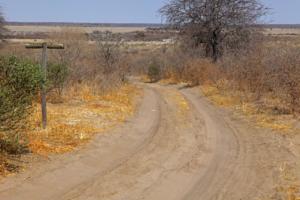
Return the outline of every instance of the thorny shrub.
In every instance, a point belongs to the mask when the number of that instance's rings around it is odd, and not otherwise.
[[[29,61],[20,59],[13,57],[6,58],[4,57],[0,57],[0,150],[10,153],[19,153],[23,151],[25,147],[20,138],[22,135],[22,131],[27,128],[26,121],[28,115],[33,101],[37,94],[39,90],[39,86],[42,80],[42,78],[39,65],[34,64]]]
[[[161,70],[159,64],[153,61],[148,68],[148,76],[150,80],[150,82],[153,82],[151,83],[159,81],[161,76]]]
[[[56,93],[60,96],[61,96],[63,90],[67,79],[69,74],[69,70],[67,65],[65,64],[53,63],[49,63],[47,66],[47,87],[48,91],[53,91]]]
[[[53,103],[60,103],[64,100],[60,98],[57,99],[57,95],[61,96],[64,91],[74,87],[79,89],[84,85],[92,85],[93,94],[108,92],[121,86],[126,80],[125,76],[130,63],[126,61],[126,54],[121,44],[110,40],[115,36],[108,32],[106,37],[102,38],[98,44],[90,43],[84,33],[73,29],[65,29],[67,30],[50,35],[49,42],[55,42],[64,44],[65,48],[62,50],[49,50],[48,53],[49,60],[47,68],[47,79],[43,81],[40,70],[40,65],[34,63],[40,63],[41,50],[26,50],[23,45],[17,44],[7,44],[1,49],[0,54],[4,57],[0,57],[0,147],[1,151],[12,153],[21,153],[22,149],[26,147],[26,138],[23,133],[27,128],[27,121],[33,100],[37,98],[40,85],[42,81],[46,84],[48,92],[47,97]],[[11,54],[16,55],[21,59],[8,56]],[[107,53],[107,50],[112,50]]]
[[[219,89],[234,92],[240,96],[241,101],[250,101],[255,103],[263,109],[267,107],[275,113],[282,114],[292,114],[296,115],[300,113],[300,52],[300,39],[295,38],[283,39],[273,38],[270,36],[266,38],[259,35],[248,47],[237,52],[226,52],[220,61],[215,63],[208,59],[202,57],[201,54],[196,55],[192,52],[181,46],[177,45],[169,46],[166,52],[161,49],[145,53],[139,56],[152,58],[155,54],[155,59],[161,61],[160,70],[162,79],[173,79],[186,82],[191,86],[196,86],[202,84],[212,84]],[[143,70],[144,66],[149,66],[147,59],[142,62],[140,61],[144,59],[136,57],[140,60],[138,67]],[[147,74],[146,70],[143,74]]]

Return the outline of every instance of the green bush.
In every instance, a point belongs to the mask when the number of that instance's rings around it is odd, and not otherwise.
[[[21,59],[12,56],[7,58],[5,57],[0,57],[0,150],[5,151],[11,153],[17,153],[22,150],[22,146],[18,144],[21,132],[26,128],[26,119],[31,107],[33,99],[35,98],[39,90],[39,86],[43,80],[42,79],[41,73],[39,65],[33,63],[27,60]]]
[[[161,76],[161,72],[160,67],[157,63],[153,62],[153,64],[152,62],[148,69],[148,76],[150,80],[150,82],[156,82],[160,80]]]
[[[50,91],[54,90],[60,95],[61,95],[63,88],[68,76],[69,72],[68,68],[66,64],[50,63],[49,63],[47,67],[47,85],[48,91]]]

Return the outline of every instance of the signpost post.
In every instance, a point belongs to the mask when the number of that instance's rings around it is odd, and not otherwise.
[[[45,82],[47,75],[47,49],[64,49],[64,45],[62,44],[54,44],[43,42],[45,43],[37,43],[27,44],[26,47],[28,49],[42,49],[42,66],[41,64],[42,69],[41,69],[43,76],[43,80],[44,80],[41,86],[41,100],[42,118],[42,125],[45,130],[47,126],[47,112],[46,93],[47,93],[46,90]]]

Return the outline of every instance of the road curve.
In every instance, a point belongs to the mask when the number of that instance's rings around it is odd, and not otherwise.
[[[98,136],[84,149],[64,156],[19,176],[5,180],[0,186],[0,199],[21,200],[117,200],[234,200],[262,198],[272,190],[278,159],[278,153],[284,157],[284,153],[276,151],[277,146],[264,134],[259,134],[256,130],[231,119],[228,115],[215,108],[193,89],[179,89],[175,87],[154,84],[145,86],[145,95],[139,111],[135,117],[112,133]]]

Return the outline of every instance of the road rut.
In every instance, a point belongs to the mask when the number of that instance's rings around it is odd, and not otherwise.
[[[144,85],[145,95],[139,111],[134,118],[111,133],[97,136],[93,141],[83,149],[61,157],[18,176],[6,180],[0,184],[0,199],[19,200],[99,200],[215,200],[219,199],[226,200],[255,199],[262,198],[272,190],[276,181],[277,168],[282,156],[289,156],[285,150],[278,150],[277,145],[270,137],[233,120],[227,114],[214,107],[194,89],[179,89],[173,86],[162,86],[158,84]]]

